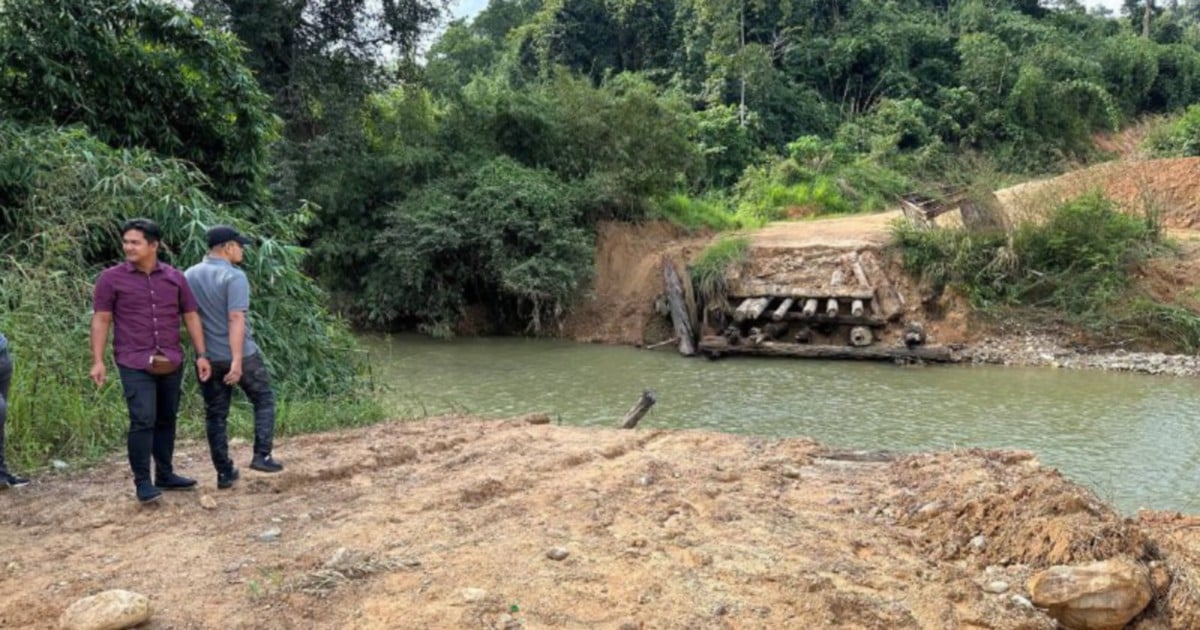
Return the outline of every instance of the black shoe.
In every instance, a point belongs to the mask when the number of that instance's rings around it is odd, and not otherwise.
[[[161,498],[162,494],[161,490],[147,481],[145,481],[137,484],[136,493],[138,501],[144,504],[157,501]]]
[[[0,475],[0,484],[10,488],[16,488],[25,486],[31,484],[29,479],[7,473],[2,474],[4,475]]]
[[[191,490],[195,488],[198,483],[193,479],[172,473],[168,475],[158,475],[153,486],[163,490]]]
[[[271,455],[255,455],[249,467],[257,471],[268,473],[276,473],[283,470],[283,465],[272,458]]]
[[[231,467],[228,473],[218,473],[217,480],[217,489],[229,489],[237,482],[240,477],[240,473],[236,467]]]

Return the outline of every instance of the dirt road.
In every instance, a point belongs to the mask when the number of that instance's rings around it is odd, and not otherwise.
[[[134,505],[126,465],[118,458],[87,472],[46,479],[25,489],[0,492],[0,555],[3,559],[0,628],[46,628],[74,599],[110,588],[126,588],[149,595],[155,609],[150,628],[432,628],[437,627],[692,628],[1053,628],[1053,620],[1019,600],[1030,573],[1047,565],[1121,555],[1145,559],[1154,551],[1138,523],[1123,520],[1087,491],[1038,466],[1029,454],[976,451],[910,456],[893,461],[856,461],[804,439],[771,440],[692,431],[606,430],[451,417],[289,439],[279,446],[289,468],[277,477],[247,472],[234,491],[215,491],[201,444],[182,445],[181,471],[204,475],[200,492],[170,494],[156,510]],[[1192,590],[1178,586],[1160,600],[1144,627],[1196,627]],[[1012,586],[1003,593],[986,593],[981,586],[1001,580]],[[1164,517],[1163,531],[1180,536],[1179,525]],[[1191,548],[1193,541],[1180,539],[1163,547]],[[215,509],[201,507],[204,495],[216,499]]]

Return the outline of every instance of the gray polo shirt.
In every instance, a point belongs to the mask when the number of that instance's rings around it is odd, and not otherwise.
[[[185,273],[188,284],[199,306],[199,312],[203,327],[207,353],[211,361],[232,361],[232,353],[229,341],[229,330],[228,313],[236,311],[249,312],[249,282],[244,272],[225,260],[206,256],[202,262],[189,268]],[[242,357],[248,357],[258,353],[258,348],[253,339],[250,322],[247,317]]]

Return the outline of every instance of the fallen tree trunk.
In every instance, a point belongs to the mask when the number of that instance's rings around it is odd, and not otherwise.
[[[652,390],[644,390],[638,400],[634,405],[625,415],[621,423],[621,428],[626,429],[631,429],[635,427],[642,418],[656,402],[656,393]]]
[[[668,258],[663,260],[663,272],[674,330],[679,340],[679,352],[686,356],[693,356],[696,351],[695,343],[696,335],[692,328],[692,319],[687,308],[682,284],[674,265]]]
[[[731,346],[724,337],[714,336],[707,336],[702,338],[699,345],[700,351],[711,355],[736,354],[822,359],[863,360],[919,360],[933,362],[954,362],[958,360],[950,349],[944,346],[919,346],[912,348],[901,346],[876,346],[860,347],[800,344],[777,342],[765,342],[751,346]]]

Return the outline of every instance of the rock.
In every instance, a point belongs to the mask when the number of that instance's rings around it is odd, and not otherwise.
[[[995,594],[1001,594],[1007,592],[1011,586],[1006,581],[1000,580],[995,580],[985,584],[982,588],[985,592]]]
[[[1013,604],[1021,608],[1028,609],[1032,609],[1033,605],[1031,601],[1027,598],[1021,595],[1015,594],[1011,596],[1011,600]]]
[[[1146,569],[1140,564],[1127,560],[1110,560],[1079,566],[1055,566],[1032,577],[1028,585],[1033,604],[1043,608],[1066,628],[1081,630],[1102,630],[1122,628],[1148,605],[1152,596],[1150,581]]]
[[[551,418],[548,413],[529,413],[516,418],[517,421],[527,423],[525,424],[537,425],[550,424]]]
[[[75,601],[59,618],[59,626],[64,630],[115,630],[132,627],[146,622],[152,614],[152,609],[147,596],[125,590],[110,590]]]
[[[803,474],[801,469],[795,466],[789,465],[785,465],[782,469],[781,473],[784,478],[795,479],[801,478]]]
[[[215,509],[217,507],[217,503],[215,499],[209,495],[206,494],[201,496],[199,502],[202,508],[209,510]]]
[[[257,540],[261,542],[275,542],[281,537],[281,530],[278,528],[272,528],[261,533],[257,536]]]
[[[69,468],[69,464],[62,460],[57,459],[53,459],[51,462],[51,466],[56,470],[64,470]]]
[[[469,587],[461,589],[461,594],[465,602],[472,603],[482,601],[488,596],[488,592],[480,588]]]
[[[972,549],[976,551],[982,551],[986,546],[986,538],[981,534],[975,536],[969,541],[968,546]]]
[[[559,547],[553,547],[546,552],[546,557],[552,560],[560,561],[568,557],[569,553],[567,549]]]

